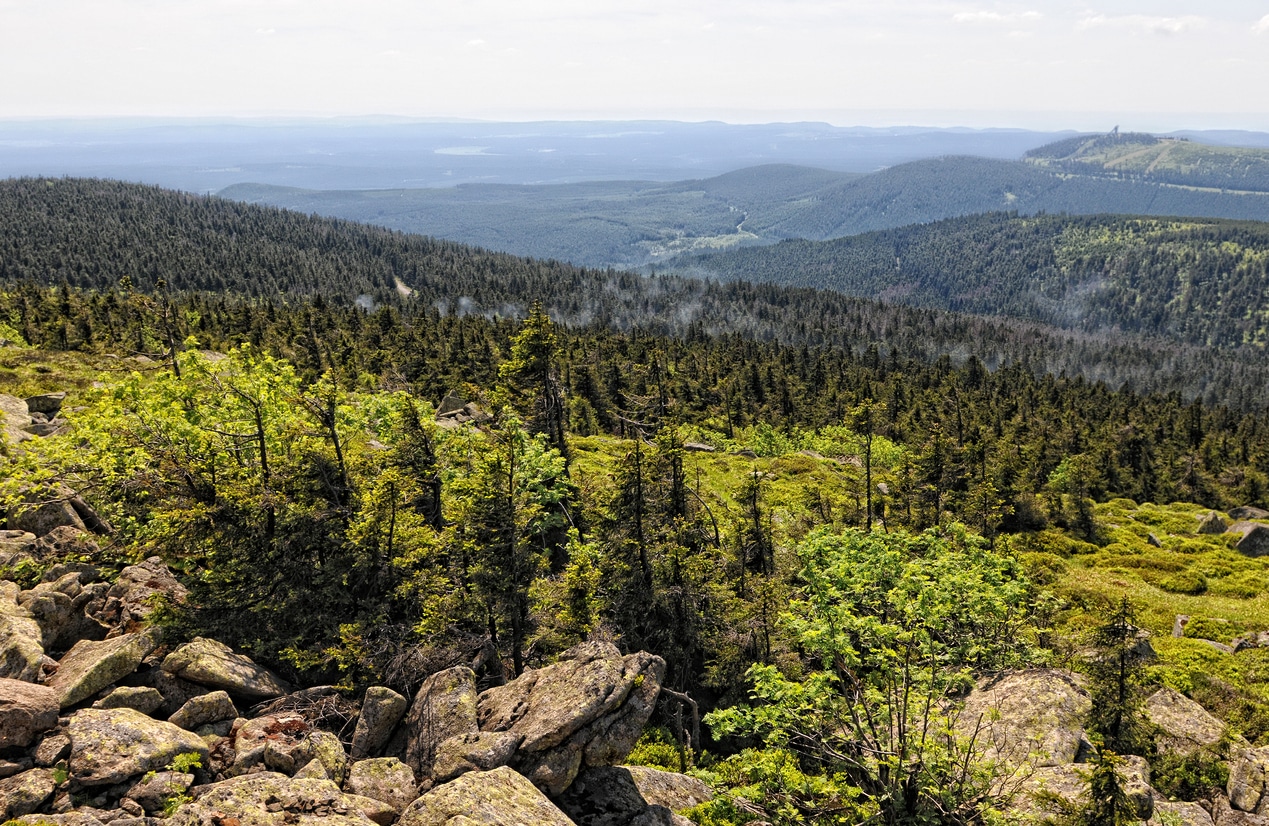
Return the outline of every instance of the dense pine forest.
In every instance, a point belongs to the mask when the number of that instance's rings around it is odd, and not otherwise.
[[[894,306],[817,290],[590,271],[349,224],[112,182],[24,180],[0,184],[0,391],[18,396],[60,390],[71,393],[61,431],[6,449],[1,490],[11,508],[69,484],[113,527],[93,561],[112,566],[158,554],[189,583],[189,603],[160,607],[157,618],[175,639],[211,634],[306,685],[332,683],[351,695],[375,683],[407,692],[438,669],[471,662],[482,687],[501,684],[586,639],[663,656],[669,691],[634,759],[704,776],[720,794],[693,814],[698,823],[1006,823],[1010,792],[996,766],[973,767],[948,715],[983,675],[1074,664],[1091,686],[1090,765],[1114,775],[1116,752],[1155,760],[1155,787],[1184,802],[1212,793],[1234,748],[1171,764],[1137,728],[1146,687],[1170,686],[1202,700],[1252,745],[1269,741],[1269,682],[1258,650],[1236,661],[1199,641],[1269,630],[1269,569],[1223,534],[1195,531],[1207,510],[1269,509],[1269,434],[1259,286],[1265,277],[1260,227],[1220,223],[1189,229],[1128,219],[981,217],[947,224],[944,243],[917,227],[898,260],[978,262],[977,281],[950,290],[993,290],[1004,271],[1051,273],[1055,290],[1076,284],[1042,250],[1056,232],[1086,240],[1075,270],[1159,267],[1163,274],[1110,307],[1120,324],[1057,330],[1057,318],[993,319],[924,307]],[[1158,283],[1185,259],[1195,325],[1177,331]],[[1097,800],[1059,813],[1070,824],[1112,824]],[[1129,657],[1141,628],[1155,633],[1160,658],[1150,668]],[[1174,614],[1193,615],[1189,635],[1167,638]],[[1020,307],[1027,290],[999,283],[1002,303]],[[45,572],[36,566],[5,572],[32,587]],[[1207,345],[1226,323],[1238,329],[1226,348]],[[841,243],[872,251],[885,245],[872,238]]]

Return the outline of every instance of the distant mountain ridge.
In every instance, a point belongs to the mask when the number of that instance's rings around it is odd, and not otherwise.
[[[1023,162],[950,155],[898,165],[868,175],[784,165],[753,167],[706,179],[665,183],[626,181],[537,186],[471,185],[442,189],[344,190],[319,191],[254,185],[231,186],[220,193],[223,197],[384,226],[402,231],[441,237],[519,255],[555,258],[586,266],[629,268],[660,266],[673,257],[800,238],[820,240],[985,212],[1160,215],[1269,221],[1269,193],[1230,193],[1141,178],[1088,174]]]

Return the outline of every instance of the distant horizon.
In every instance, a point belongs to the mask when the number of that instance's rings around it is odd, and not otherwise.
[[[1182,132],[1234,132],[1269,133],[1269,115],[1243,116],[1237,114],[1180,116],[1132,113],[1072,113],[1069,119],[1058,113],[1019,116],[1011,123],[1006,116],[990,119],[963,112],[913,111],[908,113],[894,112],[857,113],[855,119],[845,114],[785,112],[753,113],[729,118],[720,113],[676,116],[670,114],[624,115],[613,113],[570,114],[561,112],[498,116],[435,116],[394,114],[246,113],[163,115],[159,114],[17,115],[0,116],[0,126],[84,125],[93,127],[247,125],[251,126],[374,125],[444,124],[629,123],[719,124],[741,126],[814,124],[841,129],[880,130],[890,129],[1043,132],[1107,133],[1118,127],[1120,131],[1159,134]]]

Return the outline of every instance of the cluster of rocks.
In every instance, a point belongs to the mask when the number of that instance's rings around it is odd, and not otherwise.
[[[16,444],[34,437],[52,435],[61,431],[66,421],[60,417],[61,407],[66,396],[64,392],[37,395],[26,399],[0,393],[0,413],[3,417],[5,435],[11,444]]]
[[[1049,798],[1053,795],[1075,806],[1088,802],[1091,747],[1084,728],[1092,703],[1081,677],[1059,670],[1039,669],[1007,673],[979,683],[969,696],[957,720],[958,732],[973,745],[978,759],[1004,767],[997,780],[998,792],[1015,794],[1011,822],[1040,823],[1052,815]],[[1145,714],[1157,731],[1156,742],[1160,755],[1191,756],[1204,752],[1217,758],[1222,738],[1232,739],[1228,784],[1224,792],[1200,802],[1172,802],[1151,786],[1151,766],[1143,757],[1123,757],[1121,780],[1140,820],[1153,826],[1167,824],[1186,826],[1269,826],[1269,747],[1254,749],[1227,732],[1224,723],[1194,701],[1167,687],[1153,693],[1145,702]]]
[[[1227,515],[1232,522],[1227,521],[1225,517],[1213,510],[1199,517],[1196,533],[1203,535],[1233,534],[1239,537],[1235,544],[1235,548],[1244,555],[1254,557],[1269,555],[1269,525],[1254,521],[1269,519],[1269,511],[1244,505],[1229,511]]]
[[[645,652],[624,656],[610,643],[586,643],[567,652],[554,664],[527,672],[504,685],[478,692],[475,673],[468,667],[451,668],[423,679],[411,701],[387,687],[370,688],[358,708],[329,686],[296,690],[278,676],[216,641],[201,638],[170,648],[145,621],[157,595],[180,602],[186,592],[159,558],[126,569],[111,583],[87,563],[55,565],[29,590],[0,580],[0,822],[133,826],[154,823],[227,826],[328,823],[418,826],[523,823],[593,826],[683,826],[691,822],[676,813],[711,797],[704,783],[678,774],[618,765],[633,748],[657,700],[666,664]],[[39,546],[87,539],[53,535],[17,541],[38,557]],[[319,713],[330,708],[343,709],[342,716]]]
[[[451,391],[444,398],[439,406],[435,417],[439,426],[447,428],[455,428],[467,423],[481,424],[492,420],[492,416],[483,410],[474,402],[469,401],[463,397],[456,391]]]

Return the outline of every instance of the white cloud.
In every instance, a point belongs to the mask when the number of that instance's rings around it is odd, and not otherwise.
[[[1132,15],[1112,15],[1097,14],[1084,17],[1078,24],[1080,29],[1111,28],[1136,29],[1162,35],[1176,35],[1206,27],[1208,21],[1204,18],[1194,15],[1174,17],[1162,17],[1136,14]]]
[[[989,10],[978,10],[955,13],[952,18],[954,22],[963,24],[986,23],[1006,23],[1015,25],[1021,22],[1028,22],[1038,20],[1043,17],[1042,13],[1033,10],[1018,12],[1003,13]]]
[[[1252,28],[1253,32],[1260,34],[1264,34],[1269,33],[1269,14],[1267,14],[1259,20]]]

